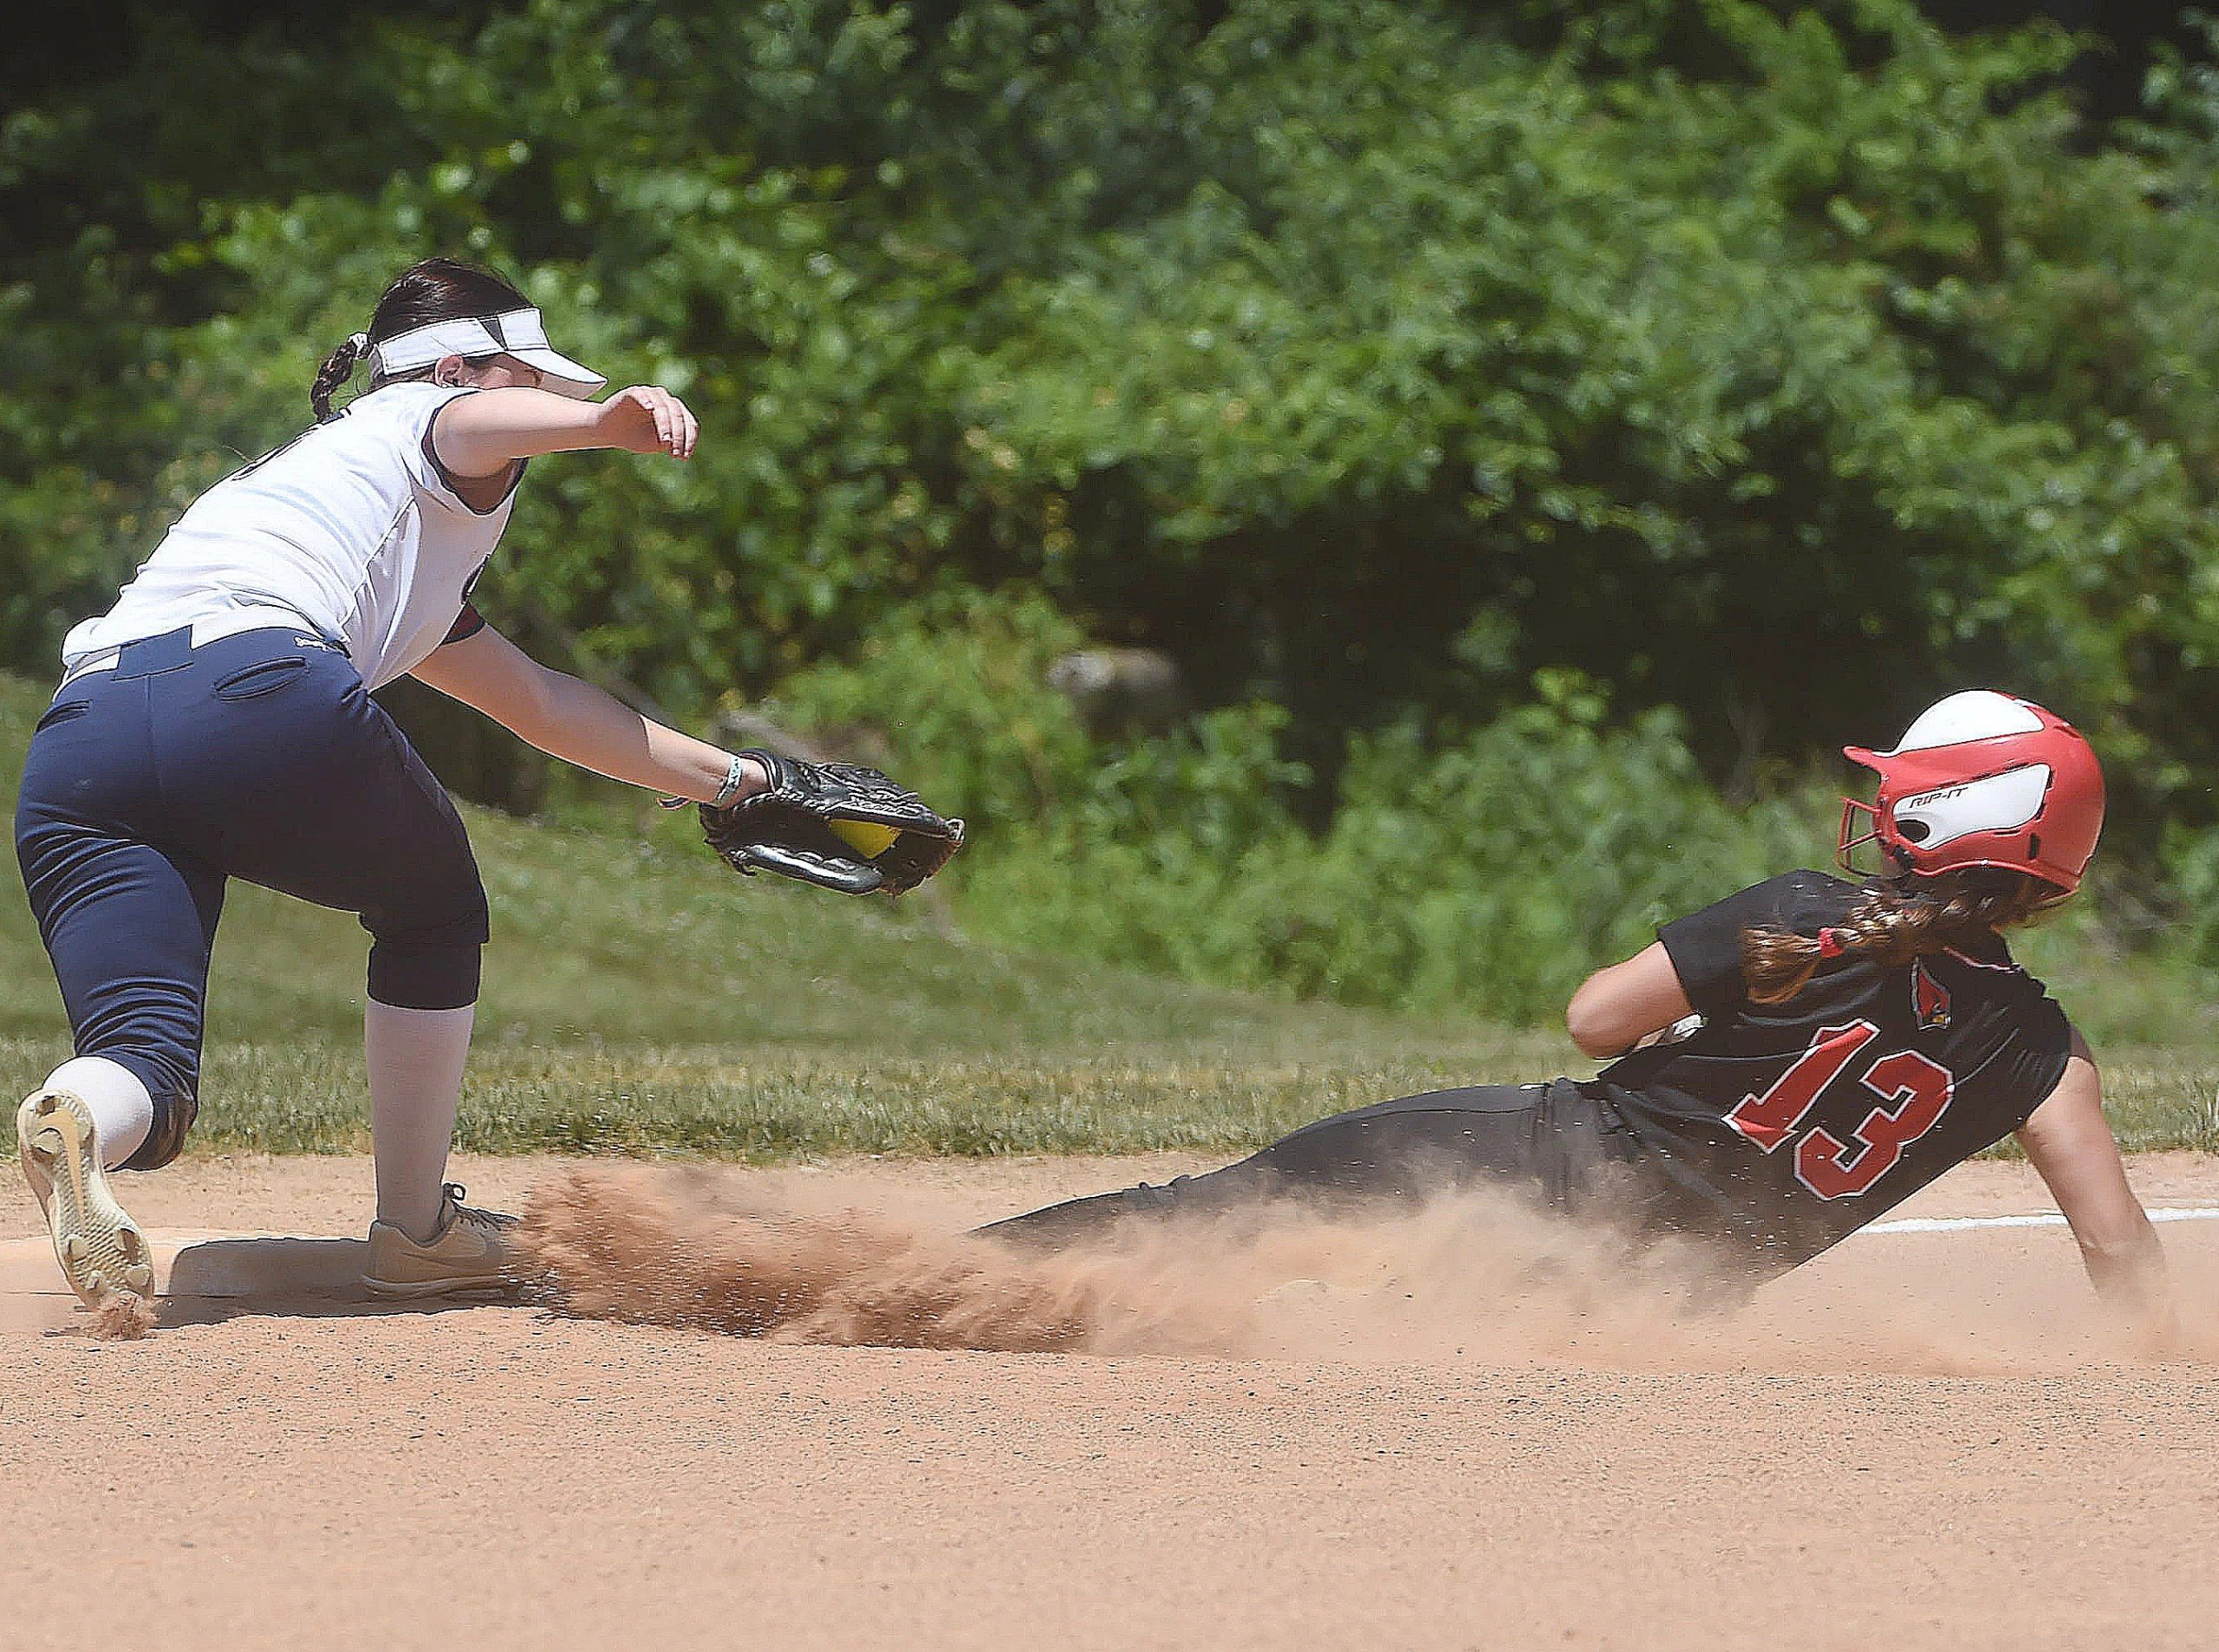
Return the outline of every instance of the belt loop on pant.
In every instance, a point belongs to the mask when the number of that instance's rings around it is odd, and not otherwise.
[[[190,664],[193,647],[192,628],[188,625],[158,635],[123,644],[119,647],[114,671],[114,680],[121,681],[148,677],[185,667]]]
[[[252,630],[285,630],[294,632],[296,646],[322,646],[351,660],[351,654],[344,641],[289,610],[263,607],[210,615],[166,633],[92,651],[67,670],[56,693],[92,673],[114,671],[119,680],[142,678],[178,669],[188,664],[193,649]]]

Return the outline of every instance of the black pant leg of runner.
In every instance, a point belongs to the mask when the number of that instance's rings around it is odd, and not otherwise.
[[[1341,1203],[1416,1200],[1482,1181],[1525,1183],[1552,1204],[1562,1202],[1571,1155],[1551,1104],[1552,1085],[1463,1088],[1405,1097],[1307,1124],[1244,1161],[1212,1173],[1067,1201],[976,1230],[982,1235],[1031,1247],[1052,1248],[1099,1239],[1121,1222],[1220,1215],[1280,1199],[1304,1198]]]

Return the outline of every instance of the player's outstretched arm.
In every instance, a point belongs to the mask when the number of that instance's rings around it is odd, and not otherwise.
[[[698,441],[699,424],[680,398],[656,386],[636,386],[618,391],[599,402],[581,401],[542,390],[517,386],[488,389],[457,398],[439,409],[433,424],[432,445],[441,464],[454,476],[474,478],[497,475],[518,460],[559,452],[610,448],[641,453],[663,452],[680,459],[690,459]]]
[[[2076,1030],[2066,1068],[2057,1086],[2018,1132],[2017,1139],[2059,1205],[2078,1242],[2086,1272],[2099,1297],[2153,1333],[2164,1336],[2171,1325],[2171,1300],[2163,1249],[2143,1207],[2128,1184],[2122,1159],[2103,1109],[2100,1076],[2087,1045]]]
[[[1566,1009],[1566,1026],[1576,1045],[1591,1058],[1604,1059],[1625,1053],[1644,1037],[1673,1025],[1693,1012],[1687,992],[1663,943],[1656,941],[1630,959],[1592,973],[1575,992]]]
[[[485,714],[543,751],[599,774],[690,801],[709,803],[722,797],[734,755],[650,719],[598,687],[536,662],[489,626],[435,650],[412,674],[437,690]],[[751,758],[738,797],[752,795],[770,784],[762,764]]]

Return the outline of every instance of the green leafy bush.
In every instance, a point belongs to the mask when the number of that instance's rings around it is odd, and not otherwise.
[[[1828,801],[1806,786],[1733,807],[1705,781],[1674,716],[1659,711],[1612,728],[1603,696],[1568,673],[1544,677],[1539,699],[1437,749],[1406,725],[1361,743],[1342,772],[1329,827],[1308,830],[1297,814],[1308,772],[1286,757],[1287,712],[1266,702],[1206,712],[1172,735],[1119,745],[1091,744],[1042,676],[1078,634],[1032,595],[930,604],[905,613],[846,664],[823,663],[791,680],[775,703],[781,715],[827,740],[881,754],[904,777],[974,819],[974,840],[951,880],[967,928],[991,939],[1230,984],[1402,1007],[1471,1010],[1525,1022],[1552,1015],[1588,966],[1644,945],[1655,923],[1824,852]]]
[[[1570,965],[1517,960],[1634,937],[1658,904],[1786,849],[1787,802],[1728,809],[1952,689],[1985,681],[2042,697],[2096,734],[2112,768],[2125,894],[2163,910],[2209,900],[2202,850],[2157,845],[2219,825],[2219,332],[2208,290],[2219,256],[2219,82],[2184,64],[2157,75],[2141,121],[2089,131],[2055,81],[2071,46],[2052,29],[1946,39],[1906,0],[1811,8],[1730,0],[1471,7],[1441,0],[978,0],[925,6],[857,1],[530,0],[201,28],[169,11],[0,115],[0,661],[45,673],[66,624],[98,608],[197,490],[299,426],[309,374],[400,264],[455,250],[512,268],[581,356],[687,395],[707,433],[689,467],[589,456],[536,463],[485,607],[535,651],[621,674],[687,719],[772,687],[826,727],[886,720],[921,774],[981,823],[967,909],[991,931],[1229,979],[1402,1001],[1537,1005]],[[1175,655],[1205,713],[1168,740],[1095,751],[1031,674],[1069,627]]]
[[[1093,754],[1068,702],[1044,686],[1050,664],[1084,640],[1077,627],[1035,595],[1000,596],[967,591],[897,610],[844,661],[825,661],[784,680],[766,708],[779,719],[811,731],[831,746],[874,757],[882,745],[899,764],[901,776],[945,812],[962,816],[984,835],[1051,817],[1059,804],[1088,784]]]

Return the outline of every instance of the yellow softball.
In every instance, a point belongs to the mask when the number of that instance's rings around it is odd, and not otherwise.
[[[845,820],[835,820],[829,823],[833,831],[849,845],[865,860],[871,860],[895,842],[900,834],[894,829],[874,823]]]

